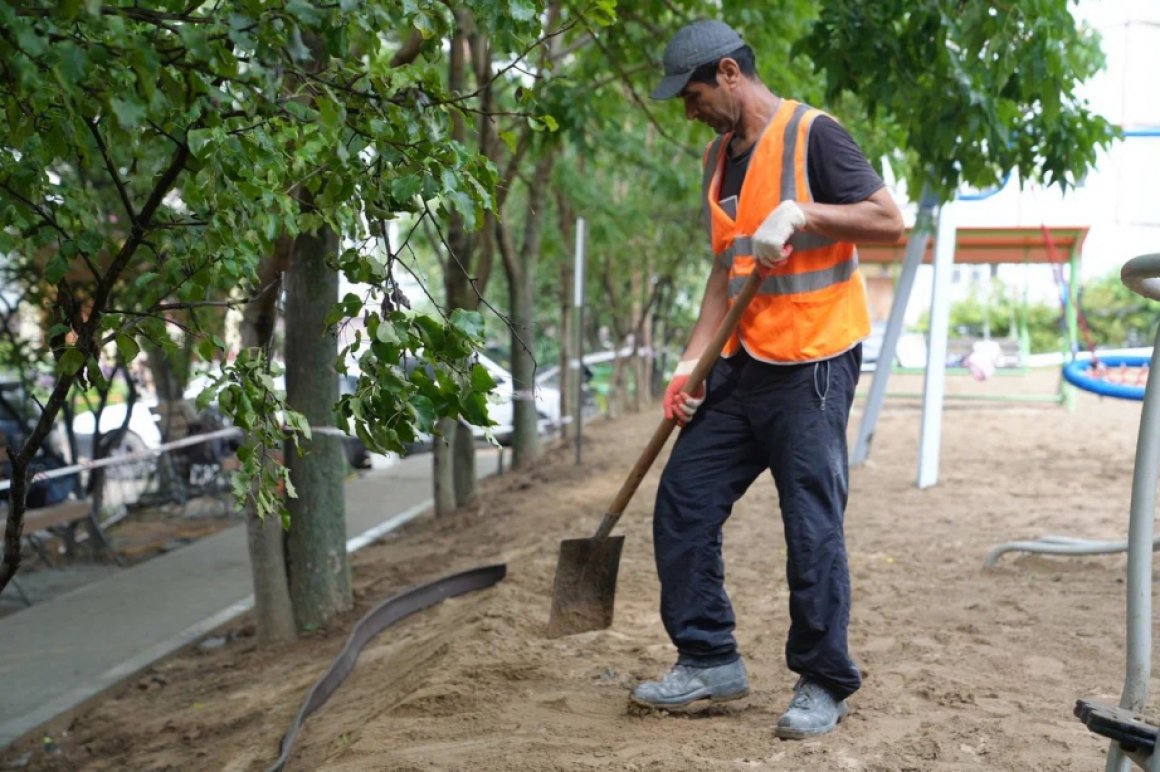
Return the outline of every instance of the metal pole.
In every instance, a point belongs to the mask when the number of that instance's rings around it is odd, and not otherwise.
[[[850,460],[851,464],[858,465],[866,462],[881,408],[886,395],[887,385],[896,353],[898,341],[905,324],[905,314],[919,265],[921,265],[931,231],[933,209],[938,200],[928,191],[924,191],[914,227],[907,245],[901,271],[882,344]]]
[[[1160,463],[1160,379],[1150,377],[1146,386],[1136,450],[1132,488],[1128,542],[1127,590],[1127,636],[1126,675],[1119,707],[1135,712],[1141,712],[1146,702],[1150,675],[1152,646],[1151,631],[1153,533],[1156,504],[1157,473]],[[1128,766],[1117,742],[1112,742],[1106,768],[1107,772],[1118,772]],[[1160,354],[1160,327],[1158,329],[1150,364],[1150,372],[1160,373]]]
[[[586,221],[582,218],[577,218],[574,269],[574,317],[576,321],[575,350],[572,367],[575,375],[575,397],[573,409],[573,418],[575,442],[575,464],[580,465],[582,461],[582,419],[584,378],[583,355],[583,327],[584,321],[583,310],[586,238]]]
[[[919,488],[930,487],[937,483],[940,451],[942,410],[945,391],[947,343],[949,323],[951,270],[953,266],[956,240],[956,230],[954,218],[954,201],[949,201],[940,206],[933,264],[933,278],[928,349],[924,385],[917,482]]]
[[[1070,256],[1070,264],[1067,301],[1066,301],[1069,350],[1065,361],[1073,361],[1080,347],[1079,328],[1078,322],[1079,314],[1079,290],[1080,276],[1079,265],[1080,251],[1079,246],[1080,240],[1075,238]],[[1061,377],[1061,400],[1067,407],[1070,413],[1074,411],[1075,399],[1075,389]]]

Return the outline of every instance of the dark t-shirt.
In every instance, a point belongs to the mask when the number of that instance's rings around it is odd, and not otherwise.
[[[865,156],[847,131],[834,118],[820,114],[810,126],[807,159],[808,182],[814,201],[827,204],[850,204],[864,201],[884,186],[883,181],[870,165]],[[726,156],[723,178],[719,193],[719,201],[724,202],[739,194],[755,144],[736,157]],[[726,208],[735,210],[735,206]]]

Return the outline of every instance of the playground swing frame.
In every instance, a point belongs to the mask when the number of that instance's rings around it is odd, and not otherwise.
[[[1066,292],[1061,292],[1065,339],[1060,353],[1066,362],[1079,348],[1077,296],[1074,289],[1080,272],[1080,256],[1088,227],[1049,227],[1045,236],[1043,227],[972,227],[956,229],[954,263],[958,265],[1060,265],[1063,261],[1054,257],[1052,247],[1060,243],[1067,251],[1067,273]],[[1061,377],[1057,390],[1051,394],[963,393],[945,393],[945,399],[1003,403],[1037,403],[1062,404],[1072,409],[1074,399],[1069,384]],[[859,263],[894,266],[900,263],[914,229],[909,229],[900,241],[891,245],[867,245],[859,248]],[[1017,322],[1020,355],[1025,360],[1018,367],[997,368],[993,377],[1024,377],[1034,368],[1025,362],[1030,353],[1026,324],[1026,285],[1021,317]],[[892,364],[891,374],[922,375],[926,367],[908,367]],[[947,376],[962,376],[971,373],[967,367],[945,366],[944,371]],[[923,394],[916,392],[887,392],[887,398],[919,399]],[[933,264],[933,248],[928,243],[923,258],[923,264]]]

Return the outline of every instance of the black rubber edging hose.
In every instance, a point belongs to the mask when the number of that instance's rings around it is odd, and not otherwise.
[[[268,768],[268,772],[282,772],[288,760],[299,732],[306,718],[323,705],[351,673],[363,648],[381,631],[412,614],[430,607],[448,598],[492,587],[506,576],[506,564],[495,564],[474,569],[445,577],[401,592],[387,599],[364,615],[355,625],[345,645],[323,676],[314,684],[280,744],[280,757]]]

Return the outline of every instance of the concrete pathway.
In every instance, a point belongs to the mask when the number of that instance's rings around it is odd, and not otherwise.
[[[253,602],[244,524],[236,525],[199,541],[0,619],[0,750],[65,713],[79,709],[89,701],[163,657],[249,610]],[[431,507],[431,455],[423,454],[368,472],[346,484],[347,549],[355,551]],[[481,477],[497,471],[499,452],[486,448],[477,454],[477,471]]]

